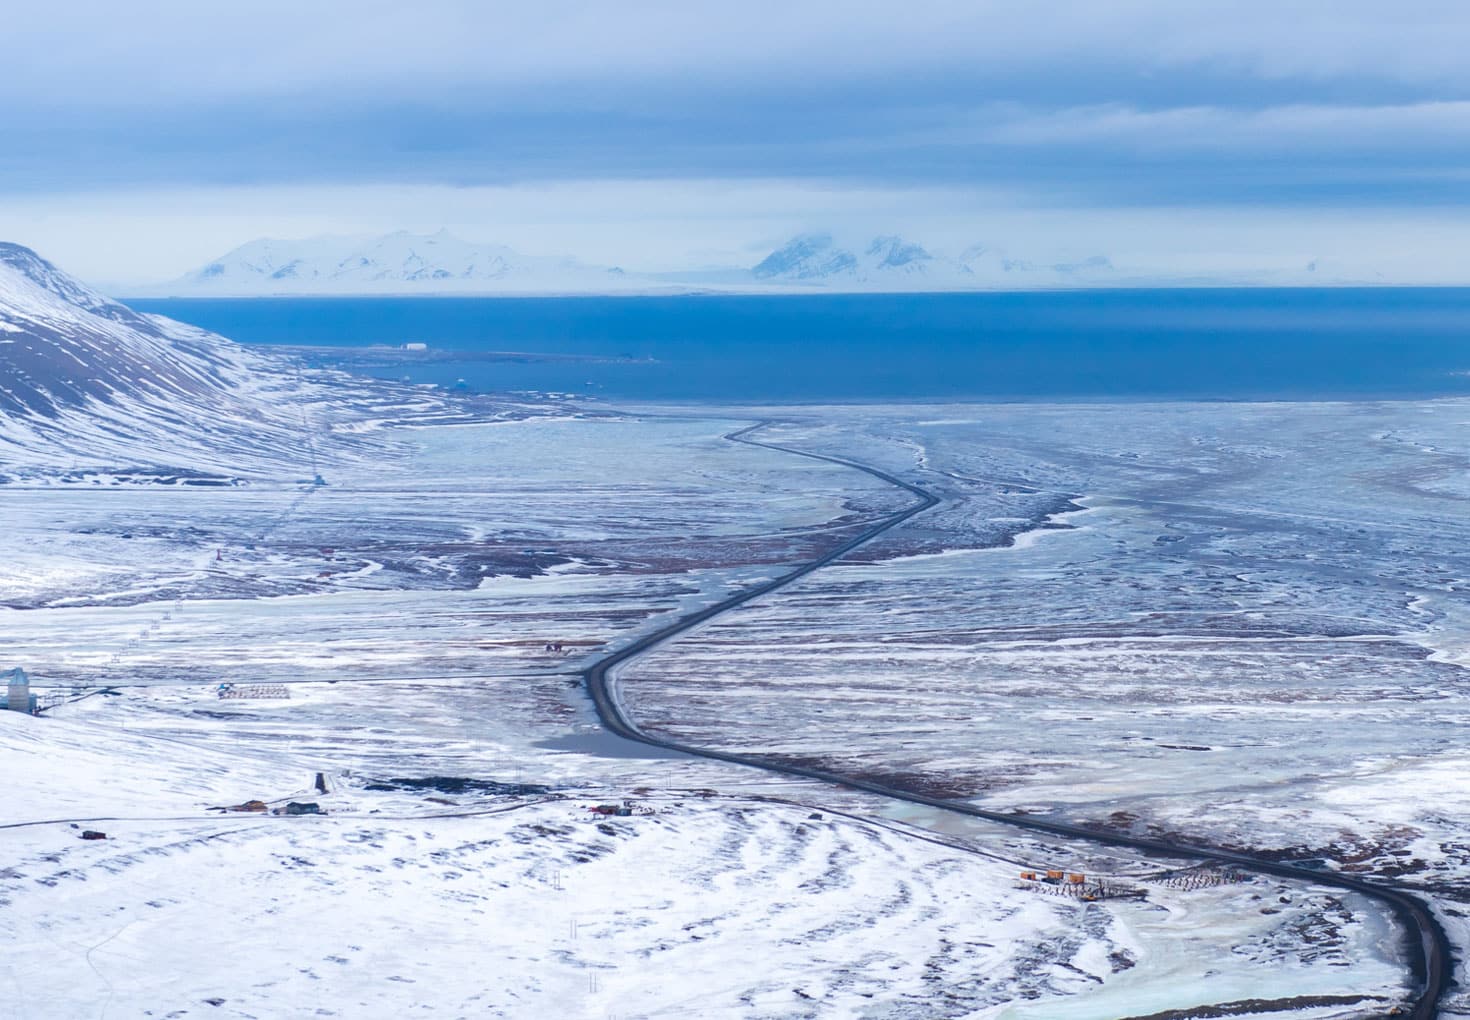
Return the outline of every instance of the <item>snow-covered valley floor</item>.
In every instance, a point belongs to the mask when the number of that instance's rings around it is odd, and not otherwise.
[[[260,478],[233,488],[59,484],[41,477],[0,487],[0,656],[31,671],[44,699],[67,698],[38,720],[0,712],[0,767],[19,780],[1,808],[0,931],[9,1016],[960,1017],[1117,1019],[1257,1000],[1230,1015],[1377,1017],[1404,993],[1393,928],[1377,905],[1321,888],[1258,878],[1186,890],[1157,878],[1173,865],[891,804],[870,796],[634,747],[599,733],[575,673],[603,652],[839,542],[907,500],[869,475],[721,439],[753,418],[642,413],[384,430],[381,457],[325,464],[326,487]],[[1456,840],[1463,782],[1427,704],[1454,704],[1467,647],[1454,529],[1464,481],[1451,470],[1414,472],[1464,441],[1451,422],[1427,431],[1409,406],[1343,410],[1242,420],[1216,408],[1089,421],[1086,409],[790,409],[770,436],[952,486],[945,504],[838,566],[731,614],[635,663],[622,682],[634,717],[695,743],[742,747],[935,785],[995,807],[1065,812],[1276,847],[1283,827],[1320,853],[1333,826],[1415,828],[1411,853],[1445,884],[1466,878],[1423,840]],[[1085,902],[1019,887],[1021,869],[1071,869],[1124,884],[1142,898]],[[250,800],[320,802],[325,818],[210,812]],[[1387,434],[1382,463],[1326,464],[1363,435]],[[1373,506],[1383,534],[1351,544],[1325,520],[1362,521]],[[220,699],[219,683],[286,685],[286,697]],[[1299,530],[1242,528],[1221,515],[1241,506]],[[1432,776],[1445,810],[1408,803],[1416,776]],[[627,800],[652,813],[602,818],[586,806]],[[1252,471],[1286,456],[1292,470]]]
[[[828,453],[863,449],[871,461],[940,492],[943,503],[854,556],[683,636],[623,671],[623,695],[644,724],[677,740],[858,774],[995,808],[1149,835],[1181,835],[1406,884],[1429,898],[1460,945],[1470,942],[1470,792],[1461,723],[1470,691],[1465,592],[1469,589],[1470,407],[1451,401],[1396,404],[945,408],[871,413],[865,420],[811,419],[767,431],[773,440]],[[1448,1008],[1470,1014],[1464,992]]]

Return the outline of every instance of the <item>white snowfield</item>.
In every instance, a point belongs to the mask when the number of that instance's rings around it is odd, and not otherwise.
[[[609,649],[816,554],[904,504],[906,497],[860,472],[722,440],[739,421],[701,413],[515,419],[524,409],[466,411],[329,375],[305,376],[215,338],[191,337],[97,297],[22,250],[0,264],[0,365],[9,393],[0,441],[0,667],[26,666],[48,710],[38,718],[0,711],[0,769],[11,779],[0,805],[0,1017],[548,1017],[975,1018],[1112,1020],[1229,1006],[1231,1016],[1378,1017],[1405,992],[1392,929],[1377,905],[1305,884],[1250,878],[1190,889],[1163,880],[1163,863],[628,744],[598,728],[576,672]],[[1033,692],[1007,719],[962,660],[984,655],[1013,694],[1043,652],[1076,672],[1063,693],[1115,725],[1159,662],[1139,620],[1109,612],[1108,594],[1132,584],[1163,614],[1195,596],[1250,614],[1260,592],[1300,626],[1346,612],[1300,604],[1337,583],[1339,560],[1300,583],[1277,543],[1192,517],[1175,522],[1232,571],[1202,575],[1159,557],[1146,521],[1123,522],[1113,543],[1061,493],[1099,473],[1096,429],[1059,429],[1060,410],[784,411],[804,423],[772,434],[957,482],[953,500],[843,565],[697,631],[630,670],[630,710],[651,726],[930,783],[1000,776],[974,797],[1094,812],[1105,796],[1146,823],[1182,817],[1172,776],[1207,794],[1222,784],[1181,747],[1196,713],[1150,714],[1136,726],[1144,754],[1088,744],[1073,707]],[[1161,440],[1167,421],[1118,457],[1158,491],[1147,512],[1165,516],[1203,480],[1219,483],[1218,501],[1314,521],[1347,514],[1300,486],[1260,508],[1241,463],[1267,462],[1272,444]],[[1266,751],[1285,794],[1416,830],[1415,849],[1458,828],[1393,802],[1413,786],[1378,752],[1322,784],[1285,753],[1293,713],[1282,707]],[[1377,615],[1445,651],[1431,664],[1445,692],[1458,674],[1454,619],[1436,610],[1461,575],[1449,574],[1402,604],[1365,587]],[[1276,846],[1280,802],[1195,798],[1213,833]],[[1432,511],[1464,484],[1448,467],[1390,523],[1405,550],[1438,548]],[[1018,875],[1058,867],[1133,890],[1139,898],[1081,901]],[[1420,457],[1415,441],[1452,446],[1458,433],[1381,414],[1394,456]],[[318,427],[329,485],[301,476],[300,404]],[[1133,776],[1136,796],[1078,781],[1089,759]],[[1108,690],[1089,691],[1083,651],[1109,637]],[[1024,545],[975,552],[1048,520],[1083,525]],[[989,432],[910,429],[914,417],[987,421]],[[327,815],[215,811],[257,800],[271,808],[313,802]],[[997,435],[1026,468],[999,488],[976,479],[1017,465],[993,453]],[[1056,597],[1106,562],[1086,605]],[[952,571],[983,556],[986,598]],[[1454,877],[1455,861],[1422,849],[1429,874]],[[1192,670],[1204,659],[1186,639],[1169,660]],[[1228,736],[1235,708],[1210,706],[1208,718]],[[1311,435],[1326,444],[1342,422],[1328,416]],[[1021,633],[1039,616],[1065,634]],[[1317,815],[1302,824],[1327,857]],[[1330,689],[1332,674],[1305,672],[1309,685]],[[1389,682],[1414,683],[1403,656]],[[1154,467],[1166,449],[1188,469]]]
[[[1373,951],[1387,930],[1376,912],[1322,893],[1259,882],[1184,893],[1158,887],[1148,903],[1087,903],[1015,889],[1018,867],[1060,852],[993,828],[941,837],[875,816],[875,802],[695,762],[614,759],[526,748],[472,770],[508,781],[557,756],[563,782],[549,795],[374,789],[394,769],[430,771],[454,751],[413,741],[414,720],[373,713],[401,697],[299,684],[288,702],[219,702],[206,692],[176,688],[90,699],[41,722],[0,712],[0,765],[33,777],[7,804],[0,897],[9,1016],[445,1017],[1117,1017],[1190,1001],[1238,1001],[1279,983],[1295,996],[1357,991],[1357,1009],[1304,1009],[1292,1015],[1322,1017],[1371,1014],[1395,993],[1396,968]],[[291,801],[319,803],[326,818],[208,811],[258,797],[277,807]],[[377,773],[328,771],[328,794],[311,789],[312,766],[327,761],[373,764]],[[636,815],[604,818],[589,806],[635,802]],[[1127,869],[1126,860],[1068,857],[1091,868]],[[377,746],[364,756],[352,746],[367,723]],[[455,705],[456,691],[439,691],[440,710]],[[304,710],[313,733],[293,732]],[[539,726],[525,719],[511,741]]]
[[[48,749],[69,759],[51,786],[75,796],[91,786],[92,807],[126,805],[130,819],[82,823],[107,832],[107,841],[86,842],[65,822],[4,831],[8,866],[0,875],[8,1016],[455,1017],[805,1015],[816,1003],[825,1015],[847,1015],[884,1003],[890,1015],[926,1015],[925,1003],[946,988],[996,1002],[1036,984],[1083,985],[1088,972],[1040,982],[1019,976],[1019,960],[1047,956],[1046,941],[1067,938],[1087,910],[1045,896],[1009,900],[1011,868],[846,817],[822,817],[796,805],[663,792],[639,801],[650,814],[606,820],[586,810],[602,790],[567,797],[428,804],[423,797],[362,792],[299,793],[334,812],[327,819],[202,814],[206,790],[217,799],[280,788],[287,775],[246,754],[229,762],[201,747],[166,745],[53,720]],[[1106,957],[1085,954],[1074,936],[1066,958],[1107,973]],[[0,726],[6,752],[26,738],[8,718]],[[100,772],[105,764],[129,773],[128,780]],[[23,815],[47,804],[9,809]]]

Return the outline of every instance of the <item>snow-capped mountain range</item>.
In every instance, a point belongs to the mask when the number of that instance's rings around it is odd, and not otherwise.
[[[140,314],[82,284],[26,247],[0,242],[0,484],[65,468],[82,474],[157,478],[171,472],[199,483],[204,475],[234,476],[310,464],[304,445],[312,442],[305,420],[324,434],[339,415],[341,399],[319,374],[303,379],[285,356],[249,349],[218,336],[160,316]]]
[[[829,233],[799,235],[769,255],[752,269],[752,275],[761,280],[800,281],[820,282],[841,279],[866,280],[891,276],[896,278],[921,279],[931,275],[936,259],[923,248],[895,236],[877,237],[860,249],[852,250],[838,245]]]
[[[1255,268],[1245,265],[1202,273],[1179,268],[1118,267],[1107,255],[1092,253],[1024,257],[1004,248],[984,243],[943,251],[894,234],[845,239],[828,232],[802,233],[788,239],[752,264],[673,272],[637,272],[591,264],[570,256],[529,256],[503,245],[469,243],[443,230],[426,236],[402,231],[379,237],[329,236],[303,240],[255,240],[168,284],[121,289],[132,297],[172,297],[330,295],[524,295],[730,293],[773,293],[821,290],[836,292],[934,292],[1129,287],[1210,286],[1324,286],[1385,282],[1376,274],[1350,271],[1333,259],[1308,259]]]
[[[913,290],[955,290],[1087,286],[1100,286],[1118,282],[1111,262],[1105,256],[1092,256],[1078,261],[1036,264],[1007,256],[1004,252],[976,244],[955,257],[944,256],[897,236],[880,236],[859,245],[841,245],[828,233],[798,235],[764,259],[750,271],[756,280],[839,289]]]
[[[167,285],[140,289],[140,293],[204,296],[238,296],[308,294],[507,293],[612,292],[629,289],[625,274],[616,267],[591,267],[571,258],[525,256],[506,246],[466,242],[445,231],[423,236],[402,231],[380,237],[350,237],[330,236],[301,240],[260,239],[248,243]]]
[[[950,257],[898,236],[881,236],[853,243],[839,242],[829,233],[807,233],[794,237],[752,266],[734,266],[687,273],[635,273],[586,263],[572,257],[526,256],[507,246],[467,242],[443,230],[430,236],[401,232],[379,237],[325,237],[303,240],[255,240],[168,284],[130,290],[134,296],[245,296],[296,295],[670,293],[695,291],[760,292],[820,288],[838,291],[936,291],[1109,285],[1117,275],[1108,259],[1098,256],[1073,262],[1031,263],[982,245]]]

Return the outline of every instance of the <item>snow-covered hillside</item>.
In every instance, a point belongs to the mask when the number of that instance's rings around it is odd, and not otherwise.
[[[634,279],[620,269],[590,266],[571,258],[526,256],[506,246],[467,242],[443,230],[428,236],[401,231],[381,237],[329,236],[298,240],[259,239],[243,245],[178,280],[159,287],[139,289],[139,293],[204,296],[252,296],[306,294],[523,293],[604,292],[658,288],[656,281]]]
[[[0,246],[0,481],[63,468],[78,476],[151,474],[199,484],[207,476],[248,474],[265,464],[309,466],[310,435],[338,415],[328,407],[334,398],[319,376],[302,381],[288,360],[242,347],[223,338],[162,317],[139,314],[85,286],[27,248],[3,242]]]

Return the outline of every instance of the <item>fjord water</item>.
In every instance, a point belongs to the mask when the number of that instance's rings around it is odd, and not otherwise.
[[[519,352],[536,357],[512,360],[458,360],[395,364],[373,374],[487,391],[528,390],[570,392],[634,400],[817,402],[958,399],[1021,400],[1282,399],[1414,398],[1470,394],[1470,289],[1381,289],[1204,289],[972,294],[498,298],[310,298],[133,300],[134,307],[187,321],[246,343],[347,347],[424,342],[437,351]]]

